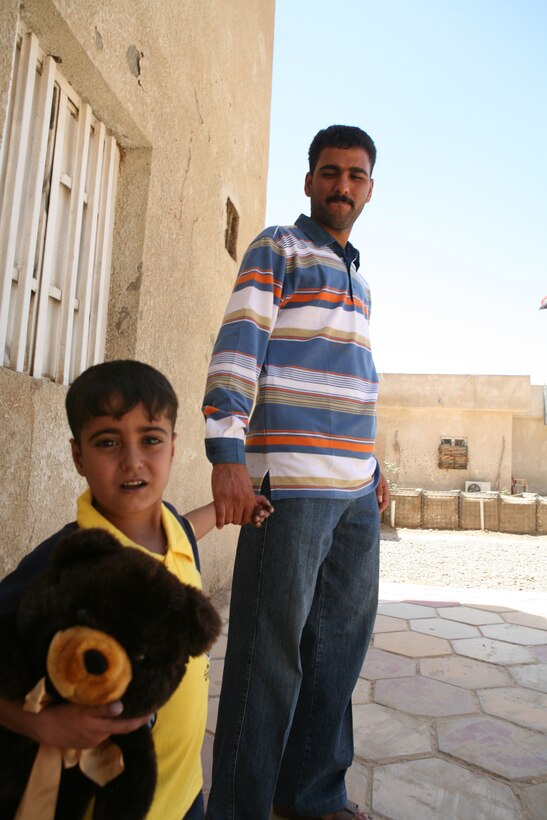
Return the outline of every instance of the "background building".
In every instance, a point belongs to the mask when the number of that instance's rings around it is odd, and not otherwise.
[[[74,499],[83,486],[71,463],[64,403],[67,385],[88,363],[120,357],[139,358],[159,368],[172,380],[181,400],[176,459],[167,497],[184,511],[210,499],[210,468],[205,458],[200,405],[212,346],[236,274],[240,253],[264,224],[275,0],[182,3],[178,0],[122,0],[113,4],[95,0],[3,0],[0,9],[0,265],[0,336],[4,358],[0,374],[0,473],[2,477],[0,575],[12,568],[27,550],[74,516]],[[203,575],[210,590],[226,583],[230,575],[236,533],[228,530],[209,536],[202,552]]]
[[[378,455],[381,463],[398,487],[412,487],[434,490],[465,490],[467,482],[486,482],[491,490],[511,491],[514,478],[524,480],[528,492],[547,495],[547,423],[546,390],[541,386],[531,384],[528,376],[385,374],[381,376],[378,409]]]

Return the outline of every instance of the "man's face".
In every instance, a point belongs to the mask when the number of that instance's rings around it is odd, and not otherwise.
[[[367,153],[362,147],[354,147],[346,149],[328,147],[321,151],[313,174],[307,173],[305,181],[305,192],[311,201],[311,216],[343,245],[346,243],[354,223],[371,197],[374,183],[371,177],[371,163]]]

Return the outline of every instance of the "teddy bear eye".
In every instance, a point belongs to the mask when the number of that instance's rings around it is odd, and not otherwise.
[[[146,660],[146,656],[145,653],[142,653],[135,656],[135,661],[142,663]]]
[[[77,612],[77,618],[79,622],[81,622],[85,623],[87,619],[88,615],[87,610],[85,609],[79,609]]]

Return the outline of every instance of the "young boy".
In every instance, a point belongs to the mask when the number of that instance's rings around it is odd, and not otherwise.
[[[86,478],[88,489],[77,499],[77,519],[37,547],[0,585],[0,613],[13,612],[24,589],[44,570],[54,546],[62,536],[77,528],[103,527],[117,537],[123,545],[151,552],[182,581],[201,588],[196,541],[212,529],[216,521],[213,502],[181,516],[163,498],[175,450],[175,423],[179,401],[168,379],[149,365],[130,360],[108,362],[90,367],[74,381],[66,396],[66,410],[72,434],[72,456],[78,473]],[[205,729],[208,686],[208,662],[206,656],[191,659],[181,684],[167,704],[159,711],[153,731],[158,763],[158,784],[148,820],[197,820],[204,817],[200,753]],[[97,745],[112,734],[129,733],[147,722],[151,716],[125,720],[120,701],[101,707],[80,707],[69,703],[46,708],[37,715],[23,711],[21,705],[0,699],[0,724],[42,743],[63,748],[88,748]],[[258,496],[253,521],[257,527],[273,510],[265,496]]]

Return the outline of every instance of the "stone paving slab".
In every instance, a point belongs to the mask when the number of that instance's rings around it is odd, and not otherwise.
[[[509,787],[491,778],[482,777],[466,769],[439,759],[427,759],[378,767],[373,771],[372,810],[392,820],[474,820],[517,820],[521,817],[516,800]]]
[[[353,696],[355,758],[346,778],[349,796],[368,812],[372,820],[547,820],[547,594],[525,591],[450,589],[391,583],[380,586],[380,604],[373,639]],[[229,616],[228,595],[219,598],[224,625],[223,634],[212,651],[209,717],[203,755],[206,793],[209,787],[212,747]]]
[[[444,720],[438,724],[438,741],[440,750],[492,773],[511,779],[542,777],[547,779],[547,744],[545,735],[516,726],[507,721],[484,716]]]

